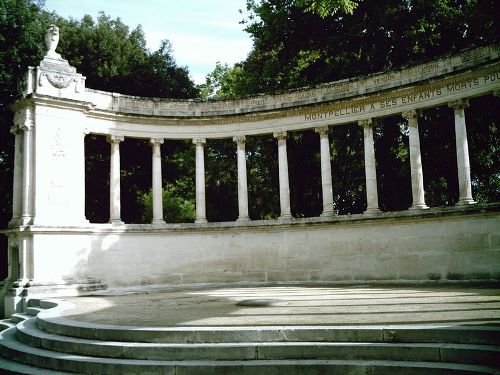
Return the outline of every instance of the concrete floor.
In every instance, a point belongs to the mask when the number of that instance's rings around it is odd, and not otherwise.
[[[453,286],[393,286],[371,285],[341,286],[308,286],[291,285],[287,286],[219,286],[200,288],[177,288],[153,287],[104,291],[81,297],[65,298],[75,304],[75,308],[64,313],[67,318],[95,323],[141,326],[231,326],[276,325],[370,325],[433,324],[500,324],[500,288],[489,286]],[[272,306],[236,306],[238,302],[251,299],[277,299]]]

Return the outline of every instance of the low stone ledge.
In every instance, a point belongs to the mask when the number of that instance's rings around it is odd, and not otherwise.
[[[36,233],[65,232],[98,233],[102,232],[125,233],[143,232],[156,233],[176,231],[207,231],[219,229],[231,229],[260,228],[265,229],[293,227],[302,227],[322,225],[358,224],[370,222],[383,224],[388,221],[401,223],[412,221],[435,219],[461,216],[486,215],[500,213],[500,202],[486,204],[480,204],[464,206],[437,207],[424,210],[410,210],[359,214],[337,215],[326,217],[293,218],[285,220],[279,219],[219,222],[195,223],[137,224],[125,224],[97,223],[83,224],[79,226],[51,226],[33,225],[11,228],[0,231],[0,233],[6,234],[19,231]]]

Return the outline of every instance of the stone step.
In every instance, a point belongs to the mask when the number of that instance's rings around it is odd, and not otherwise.
[[[15,375],[19,374],[34,375],[62,375],[67,374],[67,372],[53,371],[45,368],[41,368],[27,365],[10,360],[0,355],[0,373],[3,375]]]
[[[38,307],[29,306],[26,308],[26,312],[28,315],[35,316],[36,316],[41,312],[45,310],[44,308]]]
[[[15,313],[11,315],[10,320],[15,324],[33,318],[33,317],[34,316],[23,313]]]
[[[500,374],[497,369],[485,366],[444,363],[426,362],[370,360],[271,360],[225,361],[195,360],[178,361],[154,360],[142,360],[107,358],[67,354],[38,348],[34,348],[21,342],[16,339],[15,328],[11,328],[0,333],[0,354],[10,359],[14,358],[19,362],[31,366],[46,368],[53,370],[75,372],[87,374],[119,374],[140,373],[171,374],[182,375],[202,374],[206,375],[213,374],[254,374],[264,372],[268,374],[316,374],[321,373],[349,375],[360,374],[423,374],[427,375],[460,374]]]
[[[30,298],[27,302],[27,306],[30,307],[42,307],[40,306],[41,302],[41,299],[34,298]]]
[[[342,342],[265,342],[185,344],[162,343],[117,342],[85,339],[57,335],[44,332],[37,327],[35,319],[31,319],[18,324],[16,335],[17,339],[27,345],[48,350],[73,354],[114,358],[161,360],[287,360],[297,359],[301,360],[316,359],[343,360],[382,360],[405,361],[446,362],[495,366],[500,356],[500,347],[496,346],[461,344],[423,343],[384,343]]]
[[[357,342],[440,343],[471,344],[500,346],[500,326],[431,326],[427,325],[415,326],[404,325],[400,326],[279,326],[225,327],[149,327],[108,325],[74,321],[63,317],[52,317],[44,312],[38,318],[37,323],[39,328],[48,333],[87,339],[110,341],[145,342],[162,343],[220,343],[253,342],[306,342],[310,341],[329,342]]]
[[[0,331],[2,331],[6,329],[14,327],[16,324],[10,319],[4,319],[0,320]]]

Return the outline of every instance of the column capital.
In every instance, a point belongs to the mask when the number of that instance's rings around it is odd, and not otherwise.
[[[370,128],[374,126],[374,122],[371,118],[369,119],[359,120],[358,123],[358,125],[364,128],[366,127]]]
[[[14,120],[13,118],[14,126],[20,127],[18,128],[23,131],[30,130],[31,130],[34,125],[34,111],[32,107],[27,107],[23,109],[18,111],[14,114]]]
[[[233,141],[237,143],[237,144],[241,144],[246,142],[246,136],[235,136],[234,138],[233,136]]]
[[[162,138],[153,138],[149,140],[150,147],[151,146],[159,146],[164,143],[164,139]]]
[[[273,133],[273,137],[279,140],[284,140],[288,138],[288,135],[286,131],[278,131]]]
[[[111,144],[118,144],[124,141],[124,136],[112,135],[108,135],[106,138],[107,142]]]
[[[492,93],[492,95],[496,97],[500,97],[500,89],[496,89],[498,90],[493,90]]]
[[[417,110],[415,109],[407,111],[403,112],[402,113],[402,117],[404,118],[408,121],[415,119],[416,119],[420,116],[420,112]]]
[[[313,130],[321,136],[328,135],[329,133],[329,126],[320,126],[322,127],[317,127]]]
[[[469,101],[465,99],[459,99],[448,103],[448,107],[450,108],[457,109],[464,109],[468,107],[469,107]]]
[[[194,138],[192,141],[196,146],[203,145],[206,143],[206,139],[204,138]]]
[[[10,133],[15,135],[20,134],[24,131],[23,130],[20,126],[16,125],[13,125],[10,129]]]

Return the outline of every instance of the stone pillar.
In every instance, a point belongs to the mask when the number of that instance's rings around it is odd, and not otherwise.
[[[34,150],[33,127],[33,122],[31,110],[26,110],[23,124],[19,125],[20,129],[23,130],[23,144],[22,155],[23,159],[22,178],[22,199],[21,208],[22,212],[21,217],[21,225],[27,225],[33,223],[33,211],[34,201],[33,194],[35,181],[33,177],[34,161]]]
[[[373,119],[359,120],[357,124],[363,128],[364,138],[364,155],[365,173],[366,185],[367,207],[365,213],[375,213],[380,212],[378,204],[377,175],[376,177],[376,164],[373,135]]]
[[[237,143],[237,156],[238,178],[238,201],[239,215],[237,221],[249,221],[248,206],[248,197],[247,174],[246,163],[245,146],[246,136],[239,136],[237,137],[233,137],[233,141]]]
[[[329,126],[322,126],[324,127],[315,128],[315,132],[319,133],[320,139],[320,149],[321,171],[322,188],[323,206],[323,211],[321,216],[332,216],[334,212],[333,211],[333,202],[332,181],[331,168],[330,155],[329,132]]]
[[[467,205],[476,203],[473,199],[472,194],[469,155],[464,108],[465,110],[469,105],[468,100],[459,100],[449,103],[449,107],[454,109],[455,132],[456,140],[457,163],[459,190],[459,198],[458,205]]]
[[[123,224],[121,217],[121,208],[120,185],[120,155],[119,144],[124,140],[124,136],[117,136],[111,135],[107,137],[108,144],[109,142],[111,146],[110,167],[110,218],[109,222],[113,224]]]
[[[206,143],[206,139],[200,138],[198,139],[193,139],[193,142],[196,146],[196,218],[195,223],[207,223],[206,214],[205,191],[205,179],[204,156],[204,144]]]
[[[279,219],[289,219],[293,216],[291,215],[290,202],[290,196],[289,183],[288,172],[287,151],[286,147],[287,133],[284,131],[273,133],[273,136],[277,139],[278,143],[278,153],[279,175],[279,180],[280,202],[281,213]]]
[[[152,224],[164,224],[165,222],[163,218],[162,175],[161,162],[161,150],[160,146],[164,143],[164,139],[150,139],[150,144],[152,147],[152,203],[153,213]]]
[[[19,126],[13,126],[11,129],[11,133],[15,135],[15,143],[14,164],[13,199],[13,213],[11,222],[8,224],[11,226],[18,225],[21,219],[22,213],[22,201],[23,179],[23,133]]]
[[[402,113],[403,117],[408,121],[409,129],[409,140],[410,162],[411,171],[412,191],[413,202],[410,209],[426,209],[428,208],[425,202],[425,196],[423,184],[423,174],[422,167],[420,146],[418,124],[418,113],[416,110],[412,110]]]

